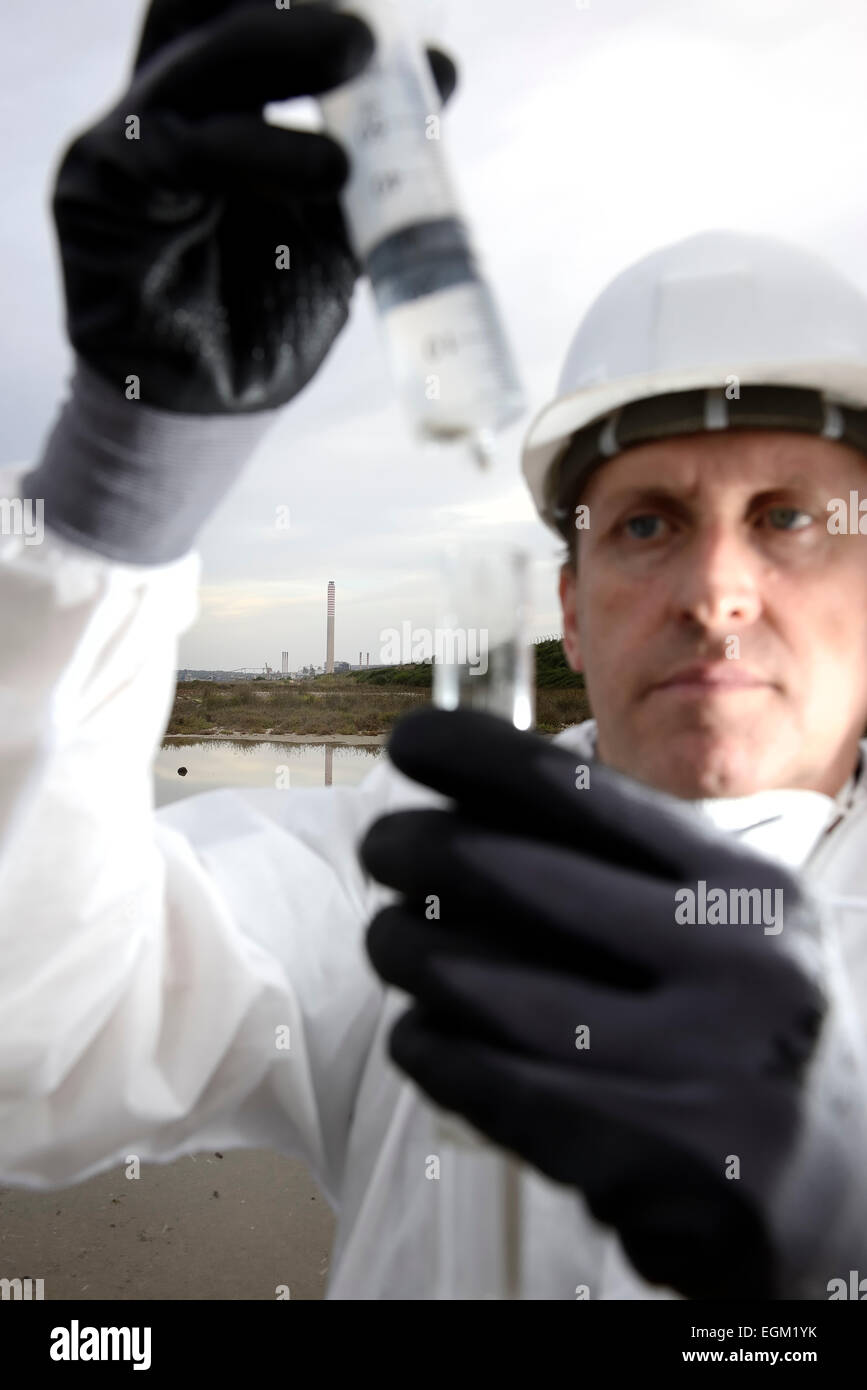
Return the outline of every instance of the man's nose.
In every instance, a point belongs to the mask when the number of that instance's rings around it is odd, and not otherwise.
[[[744,537],[730,527],[716,525],[702,528],[682,555],[682,562],[673,599],[681,615],[689,618],[711,631],[725,631],[733,625],[744,626],[755,621],[760,612],[759,583],[759,558]]]

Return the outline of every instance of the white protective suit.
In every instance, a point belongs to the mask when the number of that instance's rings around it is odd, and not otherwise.
[[[340,1214],[329,1295],[332,1299],[426,1299],[437,1291],[437,1182],[426,1176],[426,1156],[440,1152],[435,1112],[386,1058],[387,1035],[402,998],[384,990],[364,955],[364,928],[390,894],[365,877],[355,850],[368,825],[386,811],[431,798],[382,759],[359,787],[306,790],[230,789],[194,796],[153,814],[152,765],[171,708],[179,635],[196,617],[198,554],[161,567],[132,567],[109,561],[47,532],[42,545],[0,535],[2,789],[0,806],[0,1182],[39,1189],[72,1184],[135,1155],[161,1163],[198,1150],[264,1147],[305,1158]],[[831,994],[857,1039],[847,1075],[859,1118],[867,1106],[861,1063],[867,1048],[867,938],[861,898],[867,895],[867,800],[861,776],[835,800],[810,791],[779,792],[699,805],[724,828],[805,871],[828,893],[859,900],[833,909]],[[528,1298],[573,1299],[582,1284],[593,1298],[671,1298],[672,1292],[649,1287],[630,1267],[615,1236],[590,1219],[580,1196],[523,1168],[522,1294]],[[593,721],[559,736],[582,759],[593,750]],[[0,475],[0,496],[16,496],[18,472]]]

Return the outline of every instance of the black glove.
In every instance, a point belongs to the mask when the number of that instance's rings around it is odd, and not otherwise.
[[[704,828],[676,801],[592,762],[589,789],[576,789],[576,755],[479,712],[426,710],[398,724],[388,746],[392,762],[407,776],[455,799],[452,809],[400,811],[376,822],[361,845],[361,858],[372,875],[404,896],[375,917],[367,941],[372,962],[383,978],[418,1000],[396,1025],[390,1043],[392,1057],[434,1100],[554,1179],[580,1188],[594,1216],[618,1230],[626,1252],[643,1277],[692,1297],[780,1297],[784,1287],[776,1204],[805,1119],[805,1071],[820,1034],[824,1008],[810,905],[791,873]],[[782,893],[783,931],[765,917],[756,925],[677,924],[678,890],[696,888],[700,879],[710,888],[758,889]],[[428,920],[431,894],[439,897],[441,920]]]
[[[128,374],[140,377],[142,401],[167,410],[206,414],[267,409],[288,402],[310,381],[343,327],[360,267],[350,249],[337,196],[349,173],[344,149],[327,135],[274,128],[261,115],[267,102],[321,94],[362,71],[374,50],[373,35],[363,20],[316,3],[277,9],[272,0],[154,0],[146,17],[130,89],[106,116],[72,143],[59,169],[54,204],[65,281],[70,339],[82,358],[121,392]],[[455,85],[455,67],[444,54],[430,53],[431,66],[445,99]],[[291,268],[277,268],[277,247],[290,247]],[[140,122],[140,139],[127,139],[129,116]]]
[[[161,564],[183,556],[271,423],[273,409],[292,399],[313,377],[344,325],[360,268],[349,244],[338,195],[350,171],[342,146],[326,135],[272,127],[262,117],[267,102],[323,93],[363,70],[373,51],[373,35],[361,19],[315,3],[278,10],[272,0],[153,0],[145,22],[131,87],[107,115],[72,143],[60,166],[54,200],[66,292],[68,334],[78,354],[73,390],[37,467],[21,479],[22,496],[43,499],[46,527],[110,558],[137,564]],[[429,61],[444,101],[455,87],[456,69],[447,55],[429,49]],[[279,247],[289,247],[289,268],[278,266]]]

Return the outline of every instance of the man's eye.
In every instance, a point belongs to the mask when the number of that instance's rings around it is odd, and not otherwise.
[[[775,507],[769,509],[767,514],[774,529],[787,530],[801,530],[812,523],[812,515],[797,508],[787,507]],[[792,524],[793,519],[797,519],[797,524]]]
[[[658,532],[654,533],[653,528],[662,524],[662,518],[655,514],[643,514],[629,519],[624,525],[635,539],[654,539]]]

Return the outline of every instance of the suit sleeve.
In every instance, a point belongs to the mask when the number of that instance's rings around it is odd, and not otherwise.
[[[199,561],[194,551],[169,564],[138,566],[115,562],[48,530],[37,540],[7,528],[0,538],[0,677],[2,761],[0,820],[0,1182],[37,1188],[68,1185],[129,1157],[161,1161],[207,1146],[269,1145],[305,1157],[330,1189],[337,1189],[355,1088],[381,1005],[381,991],[364,960],[361,935],[370,898],[354,857],[355,840],[374,811],[385,768],[373,775],[374,791],[299,802],[297,832],[259,800],[227,792],[199,797],[161,817],[153,808],[152,765],[172,705],[178,635],[196,616]],[[0,497],[16,498],[21,473],[0,475]]]

